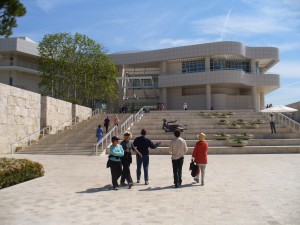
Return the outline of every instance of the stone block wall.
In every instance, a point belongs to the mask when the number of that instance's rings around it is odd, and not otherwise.
[[[42,96],[41,99],[41,125],[42,127],[51,126],[52,130],[51,133],[56,133],[57,129],[57,125],[58,126],[62,124],[64,125],[62,127],[58,127],[58,131],[59,130],[63,129],[63,127],[72,125],[72,103],[46,96]],[[69,119],[69,122],[65,122],[68,121]]]
[[[294,112],[290,114],[292,119],[298,122],[299,124],[300,122],[300,101],[298,102],[297,102],[287,105],[289,107],[294,108],[298,110],[297,112]]]
[[[86,107],[75,104],[73,104],[72,109],[72,114],[73,118],[75,117],[79,117],[79,120],[76,122],[79,122],[87,118],[83,118],[83,116],[85,116],[93,111],[91,110],[93,109]]]
[[[41,106],[40,102],[41,98],[40,94],[35,93],[10,86],[0,83],[0,153],[10,153],[11,149],[11,144],[16,142],[23,138],[29,134],[31,134],[40,129]]]

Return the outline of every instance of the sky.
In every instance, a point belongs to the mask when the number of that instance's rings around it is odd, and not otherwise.
[[[86,35],[104,46],[109,53],[136,50],[151,50],[221,41],[237,41],[252,47],[263,47],[268,46],[280,48],[280,61],[266,73],[280,74],[281,88],[265,96],[265,103],[280,104],[284,105],[295,102],[300,101],[300,0],[175,0],[41,0],[20,0],[27,9],[27,14],[23,17],[17,19],[18,27],[14,29],[13,37],[26,36],[37,42],[41,41],[44,35],[52,33],[66,32],[74,34],[77,32]]]

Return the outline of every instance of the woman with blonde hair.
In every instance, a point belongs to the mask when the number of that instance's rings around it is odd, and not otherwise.
[[[196,143],[192,154],[192,158],[199,168],[199,172],[195,179],[196,182],[199,183],[199,176],[201,172],[201,184],[203,187],[204,183],[205,171],[207,163],[207,156],[208,148],[208,144],[205,140],[206,135],[203,133],[201,133],[197,136],[199,141]]]

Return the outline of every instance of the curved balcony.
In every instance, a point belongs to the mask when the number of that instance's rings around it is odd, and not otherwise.
[[[158,84],[159,88],[169,87],[190,86],[212,84],[240,84],[250,86],[254,86],[258,87],[267,88],[267,91],[271,91],[276,89],[280,86],[280,82],[279,75],[275,74],[256,74],[246,73],[242,70],[216,70],[218,71],[201,72],[197,73],[179,74],[160,75],[159,77]]]

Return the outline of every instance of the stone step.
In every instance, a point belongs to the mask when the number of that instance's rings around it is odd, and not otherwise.
[[[226,146],[222,147],[209,147],[208,150],[208,154],[269,154],[288,153],[300,153],[300,146],[253,146],[235,147]],[[164,154],[169,154],[168,149],[168,147],[158,147],[157,149],[149,150],[150,154],[155,155]],[[189,147],[188,154],[187,152],[188,155],[192,154],[193,148],[194,147]]]

